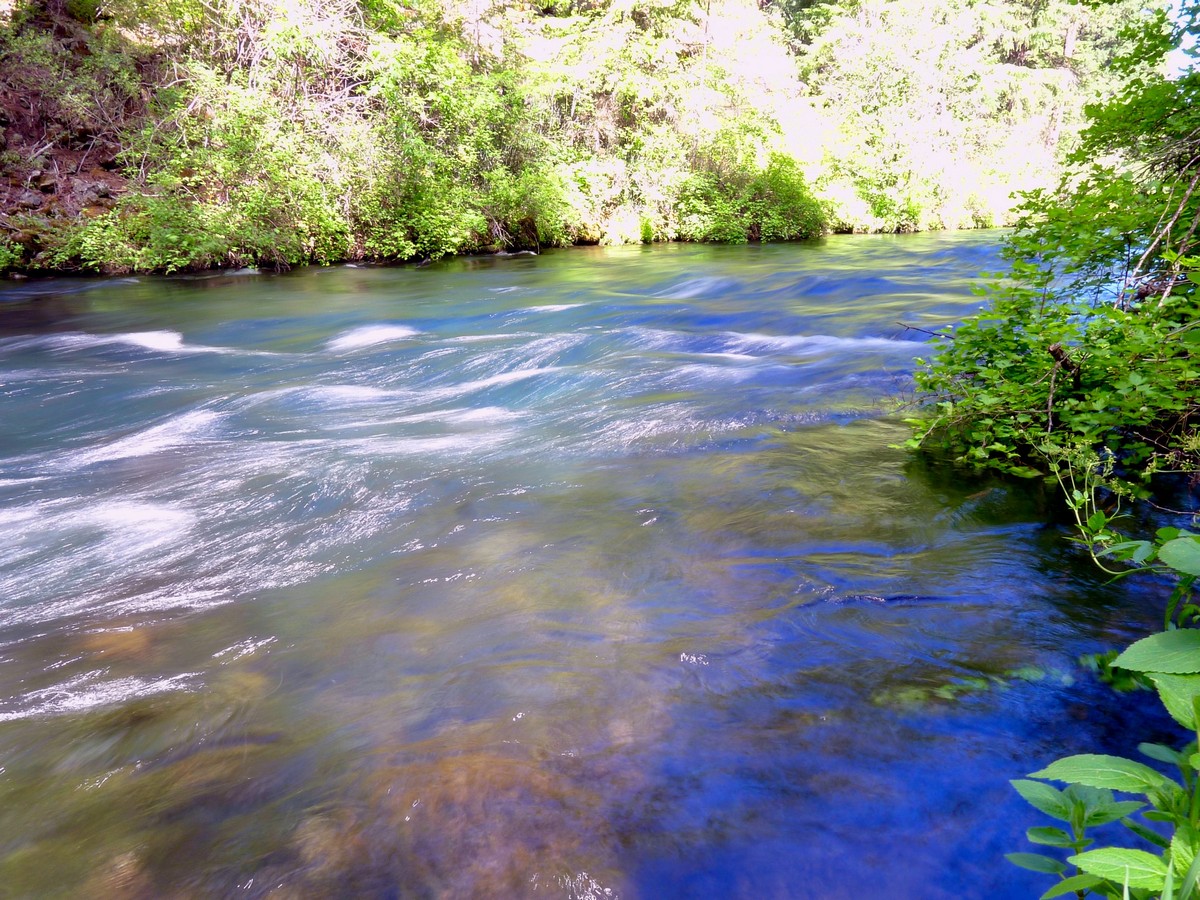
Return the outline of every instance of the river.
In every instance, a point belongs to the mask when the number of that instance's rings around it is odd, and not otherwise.
[[[922,334],[976,310],[975,274],[1002,268],[996,233],[839,237],[800,245],[585,248],[530,257],[449,259],[424,267],[341,267],[288,273],[19,283],[0,294],[0,894],[25,897],[1001,898],[1038,896],[1051,881],[1005,863],[1004,852],[1033,850],[1023,830],[1046,823],[1007,784],[1067,752],[1128,752],[1166,726],[1147,694],[1114,698],[1077,663],[1081,654],[1124,643],[1152,629],[1161,589],[1105,582],[1066,540],[1037,484],[998,483],[923,462],[900,449],[915,357],[929,354]]]

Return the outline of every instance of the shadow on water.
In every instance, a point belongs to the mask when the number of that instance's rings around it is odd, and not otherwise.
[[[1108,586],[1071,550],[1037,490],[924,465],[893,447],[907,432],[889,413],[924,349],[894,324],[954,322],[977,302],[968,289],[975,271],[998,268],[994,235],[830,239],[815,245],[593,249],[508,260],[448,260],[420,269],[333,269],[201,284],[182,281],[100,286],[77,299],[65,334],[15,324],[0,339],[0,365],[16,430],[0,441],[0,881],[18,896],[194,897],[965,897],[1034,896],[1042,880],[1002,862],[1034,821],[1007,782],[1070,750],[1126,750],[1133,734],[1168,727],[1137,694],[1114,701],[1077,663],[1079,655],[1129,639],[1157,616],[1156,587]]]

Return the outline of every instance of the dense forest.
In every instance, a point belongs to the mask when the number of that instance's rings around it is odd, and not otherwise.
[[[722,0],[545,0],[537,3],[443,0],[171,0],[161,3],[85,0],[0,3],[0,269],[127,272],[371,259],[430,259],[444,254],[603,242],[788,240],[834,231],[901,231],[1008,224],[1019,192],[1053,186],[1077,137],[1086,104],[1115,91],[1112,61],[1128,50],[1127,26],[1144,16],[1140,2],[1070,3],[1063,0]]]

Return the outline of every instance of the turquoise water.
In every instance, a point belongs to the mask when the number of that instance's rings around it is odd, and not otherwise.
[[[1001,267],[994,233],[838,237],[804,245],[591,248],[527,257],[447,260],[424,268],[340,268],[193,278],[24,283],[0,295],[0,859],[0,880],[14,896],[976,898],[1037,896],[1049,883],[1002,861],[1038,821],[1006,784],[1067,751],[1130,752],[1148,694],[1110,701],[1075,659],[1147,631],[1161,602],[1154,587],[1108,586],[1065,542],[1037,486],[998,484],[923,463],[899,450],[915,357],[929,354],[922,333],[974,311],[973,276]]]

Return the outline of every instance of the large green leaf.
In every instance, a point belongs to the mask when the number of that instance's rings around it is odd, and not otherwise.
[[[1158,551],[1158,559],[1178,571],[1189,575],[1200,576],[1200,540],[1194,537],[1180,537],[1165,543]]]
[[[1200,629],[1182,629],[1153,634],[1134,643],[1113,661],[1114,666],[1140,672],[1158,672],[1172,674],[1200,674]]]
[[[1181,726],[1190,730],[1195,730],[1196,726],[1195,702],[1200,696],[1200,675],[1176,675],[1153,673],[1148,676],[1155,685],[1166,709]]]
[[[1084,872],[1111,880],[1120,885],[1156,891],[1163,889],[1167,870],[1164,860],[1145,851],[1121,848],[1104,848],[1085,852],[1068,858],[1068,862],[1076,866]]]
[[[1043,782],[1017,779],[1010,782],[1017,791],[1028,803],[1041,812],[1053,818],[1067,822],[1071,821],[1071,814],[1072,806],[1069,800],[1064,797],[1061,791]]]
[[[1148,790],[1168,786],[1171,782],[1167,778],[1144,764],[1119,757],[1095,754],[1083,754],[1066,757],[1056,761],[1046,768],[1031,774],[1032,777],[1136,793],[1144,793]]]

